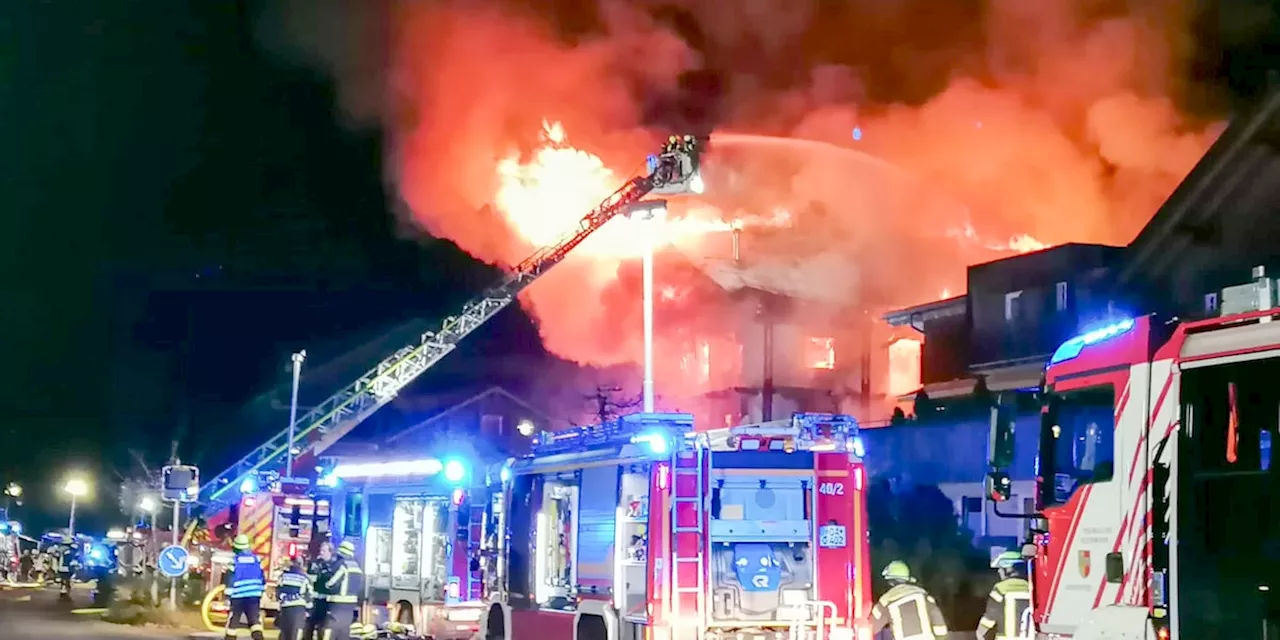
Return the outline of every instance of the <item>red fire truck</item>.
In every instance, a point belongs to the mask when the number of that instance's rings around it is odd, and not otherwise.
[[[635,414],[607,424],[544,435],[528,456],[511,461],[489,475],[494,482],[485,522],[484,569],[489,605],[481,626],[485,640],[540,640],[548,637],[587,640],[670,640],[806,638],[816,640],[867,638],[871,591],[861,439],[851,416],[800,413],[787,420],[696,433],[688,414]]]
[[[1046,371],[1039,452],[1037,510],[1033,517],[1033,540],[1022,549],[1033,564],[1033,618],[1040,638],[1227,638],[1240,639],[1276,637],[1274,588],[1280,579],[1273,556],[1280,533],[1280,488],[1271,459],[1271,442],[1280,408],[1280,312],[1274,308],[1275,283],[1257,271],[1255,281],[1206,298],[1219,315],[1206,320],[1162,322],[1150,316],[1117,322],[1068,341],[1055,352]],[[991,495],[1004,497],[1013,436],[1010,422],[993,421]]]

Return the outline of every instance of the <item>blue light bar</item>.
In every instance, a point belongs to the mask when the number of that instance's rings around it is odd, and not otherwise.
[[[534,454],[566,453],[608,447],[617,447],[644,441],[653,450],[653,443],[649,435],[656,433],[664,435],[664,443],[657,446],[665,446],[669,449],[673,443],[684,438],[684,434],[693,431],[693,418],[691,414],[679,413],[636,413],[599,425],[578,427],[552,432],[544,432],[531,444]]]
[[[1091,331],[1071,339],[1064,343],[1055,351],[1048,364],[1052,365],[1073,359],[1079,356],[1084,347],[1101,343],[1124,334],[1133,329],[1135,325],[1134,319],[1126,319]]]

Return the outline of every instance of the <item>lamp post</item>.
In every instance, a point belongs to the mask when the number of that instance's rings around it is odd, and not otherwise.
[[[17,501],[18,505],[21,506],[21,498],[23,494],[23,488],[17,483],[11,482],[5,487],[4,492],[6,506],[5,511],[8,517],[12,517],[11,511],[14,501]]]
[[[667,210],[667,200],[658,199],[644,201],[631,205],[627,211],[627,215],[644,223],[645,229],[643,233],[645,245],[642,256],[643,296],[644,374],[642,387],[643,411],[648,414],[654,412],[654,349],[653,342],[654,320],[654,255],[657,243],[656,231]]]
[[[67,480],[63,487],[64,491],[71,496],[71,500],[69,518],[69,534],[74,540],[75,532],[75,521],[77,501],[80,497],[87,495],[89,491],[89,485],[85,480],[75,477]]]
[[[307,352],[303,350],[292,354],[291,358],[292,364],[292,389],[288,433],[286,477],[293,478],[295,436],[295,426],[297,415],[298,398],[301,367]]]

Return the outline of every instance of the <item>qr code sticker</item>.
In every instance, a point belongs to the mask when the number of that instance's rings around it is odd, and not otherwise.
[[[847,542],[846,527],[839,525],[826,525],[819,528],[819,543],[822,548],[846,548]]]

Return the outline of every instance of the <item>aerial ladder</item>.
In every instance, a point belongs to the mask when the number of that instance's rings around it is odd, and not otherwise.
[[[298,418],[294,424],[294,457],[298,460],[313,460],[392,399],[404,388],[456,348],[468,336],[516,300],[517,296],[602,226],[648,195],[700,194],[704,187],[699,169],[702,140],[691,136],[671,136],[659,154],[648,156],[644,174],[633,177],[579,221],[556,242],[538,250],[510,270],[500,281],[464,305],[458,314],[445,318],[437,330],[423,334],[418,343],[399,349],[346,387]],[[201,486],[200,497],[206,504],[206,513],[216,513],[239,500],[242,482],[268,472],[283,473],[290,445],[287,427]]]

